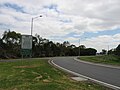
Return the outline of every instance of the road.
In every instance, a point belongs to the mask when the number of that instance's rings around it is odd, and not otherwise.
[[[53,58],[53,63],[54,63],[64,68],[69,70],[80,74],[91,78],[97,80],[101,81],[105,83],[110,84],[115,86],[120,87],[120,69],[115,68],[111,68],[100,66],[90,64],[81,62],[74,60],[74,57],[55,57],[57,58]]]

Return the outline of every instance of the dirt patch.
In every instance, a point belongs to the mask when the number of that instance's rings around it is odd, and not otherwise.
[[[44,76],[40,75],[33,80],[35,81],[40,81],[43,77]]]
[[[37,65],[34,65],[30,66],[14,66],[14,68],[32,68],[39,67]]]
[[[44,79],[43,82],[46,83],[50,83],[51,81],[47,79]]]

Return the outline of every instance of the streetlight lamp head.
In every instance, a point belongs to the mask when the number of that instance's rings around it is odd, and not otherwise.
[[[41,17],[42,17],[42,15],[38,16]]]

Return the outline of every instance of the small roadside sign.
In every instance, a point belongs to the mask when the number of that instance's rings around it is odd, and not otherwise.
[[[31,58],[32,54],[32,35],[22,35],[21,40],[21,51],[22,57],[26,56],[30,56]]]

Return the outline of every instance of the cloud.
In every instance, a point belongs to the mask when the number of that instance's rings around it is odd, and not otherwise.
[[[105,49],[108,50],[108,46],[111,48],[109,49],[116,48],[120,41],[120,32],[119,34],[111,35],[104,35],[96,37],[90,38],[91,39],[87,38],[84,42],[83,40],[81,43],[86,45],[87,47],[91,47],[95,48],[100,51],[101,49]]]

